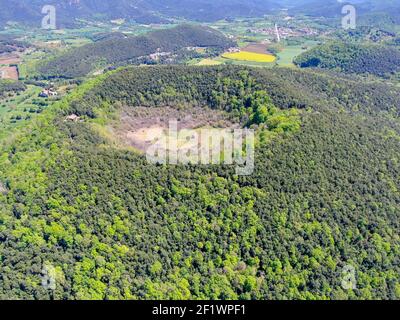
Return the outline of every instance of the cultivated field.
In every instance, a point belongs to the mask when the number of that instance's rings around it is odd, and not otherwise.
[[[221,56],[224,58],[234,60],[245,61],[258,62],[267,63],[271,63],[275,61],[276,57],[270,54],[264,54],[251,52],[241,51],[242,52],[230,53],[226,53]]]
[[[253,44],[249,44],[243,48],[242,47],[242,51],[249,52],[257,53],[262,54],[267,54],[268,52],[268,48],[267,44],[261,43],[255,43]]]
[[[7,79],[18,80],[19,78],[18,71],[17,67],[13,66],[14,67],[0,67],[0,78],[3,79]]]
[[[5,55],[0,55],[0,65],[19,64],[21,60],[19,56],[15,54],[7,54]]]
[[[41,91],[41,88],[29,85],[27,89],[23,92],[18,95],[8,96],[0,100],[0,141],[9,135],[10,135],[10,129],[20,124],[30,118],[33,118],[39,114],[36,112],[30,112],[33,110],[37,110],[40,108],[34,102],[37,98],[38,93]]]
[[[277,63],[281,66],[294,66],[293,61],[294,58],[304,52],[314,47],[317,43],[316,41],[307,41],[302,44],[303,45],[288,46],[284,47],[283,50],[278,53],[278,59]]]

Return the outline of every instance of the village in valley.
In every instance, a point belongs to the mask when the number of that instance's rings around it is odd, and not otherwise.
[[[280,66],[293,67],[293,58],[320,43],[324,38],[328,36],[332,29],[324,23],[317,20],[306,17],[298,16],[294,17],[289,15],[287,11],[284,10],[278,14],[273,16],[265,16],[261,18],[226,19],[212,24],[211,27],[217,29],[236,42],[238,46],[230,48],[222,55],[211,59],[206,59],[193,61],[193,64],[203,65],[226,64],[233,64],[246,65],[258,67],[269,67]]]

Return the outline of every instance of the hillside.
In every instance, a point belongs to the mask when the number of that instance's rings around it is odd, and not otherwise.
[[[396,25],[400,23],[400,3],[396,0],[350,0],[346,1],[328,0],[321,1],[319,0],[305,0],[303,1],[292,1],[290,8],[289,13],[293,15],[301,14],[313,17],[322,17],[331,19],[335,26],[339,27],[341,22],[342,13],[342,9],[345,4],[351,4],[355,6],[357,14],[357,27],[364,26],[383,28],[387,31],[393,31],[397,30]]]
[[[39,27],[43,16],[40,11],[44,5],[55,5],[57,12],[58,27],[74,27],[78,24],[77,19],[101,20],[124,19],[142,24],[163,23],[168,23],[174,18],[184,18],[199,21],[215,21],[229,17],[259,16],[279,7],[274,1],[248,0],[244,2],[239,0],[195,0],[151,0],[147,1],[131,0],[40,0],[0,0],[0,7],[5,8],[12,8],[12,10],[0,10],[0,27],[11,21],[15,21],[24,24]]]
[[[75,19],[107,20],[123,18],[138,22],[147,24],[168,22],[168,19],[163,18],[160,14],[152,11],[147,6],[137,7],[138,1],[124,0],[75,0],[73,1],[67,0],[0,0],[0,7],[5,8],[10,8],[10,10],[0,10],[0,27],[9,22],[15,22],[39,28],[43,17],[41,13],[43,6],[48,5],[55,5],[57,14],[57,23],[59,28],[71,27],[75,27],[79,24]]]
[[[400,71],[400,52],[397,48],[378,45],[368,45],[340,42],[336,42],[318,46],[298,56],[294,61],[295,64],[303,68],[307,68],[311,67],[315,68],[334,69],[347,73],[364,74],[370,74],[378,76],[389,76]]]
[[[259,17],[274,10],[281,8],[279,1],[269,0],[249,0],[245,1],[239,0],[179,0],[151,0],[146,3],[152,8],[160,12],[166,16],[179,17],[183,17],[187,19],[199,21],[209,22],[221,20],[226,18],[241,17]]]
[[[0,97],[2,97],[9,93],[13,94],[19,92],[23,91],[27,88],[26,87],[23,83],[17,81],[7,80],[0,79]]]
[[[29,44],[22,41],[17,40],[10,36],[4,35],[0,35],[0,55],[5,53],[9,53],[18,50],[22,50],[28,47],[30,45]]]
[[[174,28],[150,32],[147,35],[134,37],[114,37],[76,48],[52,60],[40,67],[40,71],[44,77],[59,77],[72,78],[86,75],[95,69],[112,65],[117,66],[132,63],[152,63],[149,55],[158,53],[160,59],[166,58],[174,62],[174,55],[181,51],[185,51],[187,47],[202,47],[207,48],[218,53],[235,44],[221,33],[210,28],[190,25],[182,25]]]
[[[102,21],[116,19],[122,19],[143,24],[164,23],[172,22],[176,18],[183,18],[203,22],[212,22],[228,18],[245,17],[261,17],[266,14],[275,13],[283,8],[288,8],[291,15],[303,14],[308,16],[329,18],[340,17],[343,3],[351,3],[357,6],[360,21],[367,22],[376,26],[381,24],[380,19],[384,16],[388,19],[398,23],[399,19],[400,7],[397,0],[352,0],[341,2],[334,0],[304,0],[300,1],[288,0],[170,0],[150,0],[144,1],[134,0],[8,0],[0,0],[0,7],[11,9],[0,11],[0,28],[9,22],[16,22],[35,27],[40,27],[42,17],[41,10],[44,5],[54,5],[57,10],[58,28],[73,27],[79,25],[79,19],[96,20]]]
[[[394,299],[400,298],[399,239],[400,167],[399,156],[400,138],[399,109],[400,89],[393,86],[361,83],[356,80],[301,70],[281,69],[250,69],[239,67],[204,67],[159,66],[155,67],[133,67],[115,71],[87,83],[1,146],[0,159],[0,298],[37,299]],[[117,126],[123,109],[139,108],[165,107],[185,109],[206,107],[214,111],[224,111],[238,119],[260,112],[263,116],[255,128],[268,139],[259,141],[256,151],[255,173],[246,177],[238,177],[230,166],[166,166],[149,164],[144,156],[110,140],[111,126]],[[58,285],[53,292],[40,286],[42,265],[53,267]],[[355,289],[344,291],[341,285],[343,268],[349,265],[356,269],[358,282]],[[80,115],[84,122],[65,122],[65,116],[73,113]]]
[[[400,5],[397,0],[349,0],[345,1],[329,0],[322,1],[316,0],[306,0],[298,1],[284,0],[290,3],[286,3],[289,7],[292,13],[303,13],[311,16],[330,17],[341,16],[341,10],[344,4],[350,4],[355,6],[359,14],[363,15],[370,13],[381,13],[385,12],[394,17],[400,8]]]

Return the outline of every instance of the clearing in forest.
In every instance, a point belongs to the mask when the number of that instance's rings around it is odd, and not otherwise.
[[[228,128],[233,129],[240,128],[240,125],[231,120],[229,115],[225,112],[212,110],[206,107],[202,108],[188,108],[180,110],[170,107],[137,107],[133,108],[124,108],[121,114],[120,123],[112,129],[116,135],[118,140],[124,145],[128,145],[140,151],[145,152],[154,142],[168,131],[169,125],[171,120],[176,120],[178,125],[178,130],[189,129],[194,130],[208,128]]]

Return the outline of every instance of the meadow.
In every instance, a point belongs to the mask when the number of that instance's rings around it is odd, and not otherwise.
[[[204,59],[195,64],[199,66],[205,66],[220,65],[221,63],[220,61],[209,59]]]
[[[278,64],[281,66],[294,66],[293,61],[294,58],[302,53],[306,51],[307,50],[302,49],[302,46],[290,46],[283,48],[278,54]]]
[[[277,62],[279,66],[292,67],[294,66],[293,61],[293,59],[301,54],[306,51],[316,46],[318,42],[316,41],[309,40],[307,41],[303,41],[305,42],[300,45],[290,45],[286,46],[277,54],[278,58]]]

